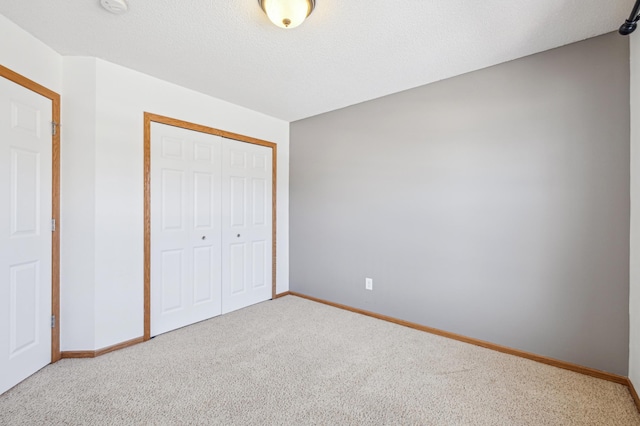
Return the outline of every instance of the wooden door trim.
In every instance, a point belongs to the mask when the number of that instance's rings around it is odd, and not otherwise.
[[[151,228],[151,123],[153,122],[218,136],[243,142],[267,147],[272,149],[272,298],[276,298],[276,233],[276,225],[277,173],[277,144],[272,142],[214,128],[156,114],[144,112],[144,232],[144,331],[143,338],[145,342],[151,338],[150,331],[151,297],[150,293],[151,279],[151,248],[150,244]]]
[[[59,126],[60,120],[60,95],[53,91],[5,67],[0,64],[0,76],[9,80],[52,101],[52,121],[58,124],[56,133],[52,137],[52,217],[56,223],[56,229],[52,233],[51,263],[52,271],[51,281],[52,281],[51,311],[55,318],[55,325],[51,330],[51,362],[54,363],[61,359],[60,348],[60,130]]]

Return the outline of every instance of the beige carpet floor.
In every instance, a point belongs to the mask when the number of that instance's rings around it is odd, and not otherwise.
[[[149,342],[93,359],[66,359],[45,368],[0,397],[0,425],[114,425],[137,424],[303,425],[307,424],[344,425],[640,425],[640,416],[626,387],[575,373],[403,327],[291,296],[260,304],[159,336]]]

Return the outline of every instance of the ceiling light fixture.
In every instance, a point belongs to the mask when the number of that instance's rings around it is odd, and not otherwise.
[[[258,0],[261,7],[272,22],[279,27],[288,29],[298,27],[311,13],[315,6],[315,0]]]

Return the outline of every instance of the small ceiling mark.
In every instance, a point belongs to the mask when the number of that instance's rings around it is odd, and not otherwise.
[[[114,14],[123,14],[128,11],[128,5],[127,0],[100,0],[101,6],[106,10]]]

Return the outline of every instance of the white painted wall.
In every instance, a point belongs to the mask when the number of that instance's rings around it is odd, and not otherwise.
[[[62,57],[53,50],[0,14],[0,60],[0,64],[60,94],[62,83]]]
[[[278,293],[288,289],[288,123],[213,98],[95,58],[66,57],[64,61],[62,186],[63,196],[62,306],[61,319],[62,333],[61,346],[63,351],[99,349],[141,336],[143,332],[143,113],[147,111],[226,130],[278,143],[279,162],[278,193]]]
[[[630,318],[630,330],[629,377],[637,390],[640,390],[640,117],[640,34],[635,33],[630,36],[630,109],[631,118],[630,173],[631,177],[630,186],[630,219]]]
[[[94,349],[95,342],[95,193],[96,85],[96,62],[95,58],[65,57],[62,93],[61,98],[61,130],[61,251],[60,280],[61,302],[60,306],[61,346],[62,351]]]
[[[89,349],[95,346],[93,264],[93,180],[90,172],[93,161],[93,143],[86,143],[95,139],[95,105],[92,113],[90,105],[95,103],[95,60],[63,57],[0,14],[0,40],[11,40],[0,44],[0,64],[56,92],[61,94],[61,121],[65,124],[61,130],[61,220],[59,227],[61,234],[61,312],[60,318],[62,350]]]
[[[278,247],[277,292],[288,291],[288,203],[288,155],[289,127],[288,123],[160,80],[101,60],[96,60],[97,108],[95,155],[95,280],[96,348],[101,348],[141,336],[143,329],[143,115],[146,111],[278,143]]]
[[[141,336],[143,332],[143,112],[147,111],[278,143],[277,266],[277,292],[289,290],[288,251],[289,123],[160,80],[95,58],[62,57],[0,14],[0,40],[11,40],[11,43],[0,43],[0,64],[13,70],[62,95],[61,208],[61,347],[63,351],[99,349]]]

